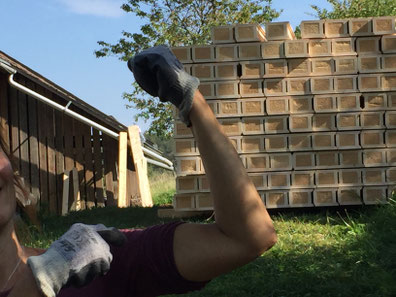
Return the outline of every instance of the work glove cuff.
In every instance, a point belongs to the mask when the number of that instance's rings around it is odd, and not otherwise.
[[[168,99],[175,105],[176,105],[179,110],[179,118],[189,127],[191,126],[191,122],[189,116],[193,103],[194,94],[198,87],[200,83],[199,79],[190,75],[182,69],[179,74],[179,84],[174,87],[178,89],[175,93],[178,94],[182,94],[177,98],[182,100],[178,102],[173,102],[172,97]]]
[[[27,263],[32,271],[36,281],[38,287],[45,297],[55,297],[61,289],[67,282],[69,277],[68,273],[70,269],[68,262],[64,260],[62,256],[54,249],[48,249],[47,252],[39,256],[32,256],[28,258]],[[41,269],[46,266],[45,270]]]

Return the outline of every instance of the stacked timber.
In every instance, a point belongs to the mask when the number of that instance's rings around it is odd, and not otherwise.
[[[224,26],[212,28],[212,45],[177,47],[172,49],[187,71],[202,80],[199,88],[236,149],[248,173],[268,208],[304,207],[373,204],[384,202],[391,194],[396,183],[396,41],[395,17],[379,17],[342,20],[329,20],[303,21],[301,25],[302,39],[296,39],[289,22],[275,22],[265,24],[265,30],[258,24]],[[177,192],[174,198],[175,210],[213,210],[213,202],[197,146],[190,130],[176,116],[174,135],[177,164]]]

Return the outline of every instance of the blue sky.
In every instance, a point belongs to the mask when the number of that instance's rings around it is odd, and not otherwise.
[[[122,123],[128,126],[135,123],[133,118],[134,110],[125,108],[126,101],[122,99],[122,93],[131,90],[130,82],[134,79],[124,63],[115,57],[109,57],[97,59],[94,55],[94,51],[99,48],[97,41],[101,40],[112,43],[117,42],[121,35],[121,31],[138,32],[140,27],[141,21],[130,14],[126,14],[119,8],[124,0],[14,0],[12,1],[0,1],[0,50],[6,53],[64,88],[83,100],[105,113],[113,116]],[[285,10],[276,21],[290,21],[293,27],[299,24],[302,20],[313,19],[308,13],[313,12],[309,5],[313,3],[321,7],[330,7],[325,0],[273,0],[273,8]],[[149,124],[139,120],[139,125],[143,131],[147,129]]]

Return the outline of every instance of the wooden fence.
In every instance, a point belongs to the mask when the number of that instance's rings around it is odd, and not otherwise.
[[[78,175],[78,183],[81,206],[89,208],[97,206],[117,205],[117,177],[118,141],[87,125],[74,119],[67,115],[9,86],[7,82],[8,75],[0,73],[0,112],[1,134],[8,146],[14,157],[13,167],[23,178],[27,187],[38,201],[41,208],[47,209],[52,213],[60,214],[62,210],[62,200],[64,180],[64,174],[76,168]],[[18,82],[44,96],[64,105],[65,100],[42,86],[18,75]],[[68,202],[68,208],[73,207],[75,197]],[[74,191],[69,191],[70,198],[72,197]],[[132,171],[133,164],[128,169]]]

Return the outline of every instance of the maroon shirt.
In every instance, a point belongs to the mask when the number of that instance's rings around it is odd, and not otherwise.
[[[111,252],[113,255],[113,259],[110,270],[105,276],[97,278],[87,286],[79,289],[73,288],[63,288],[57,296],[60,297],[146,297],[180,293],[185,293],[203,288],[207,282],[192,282],[184,279],[177,270],[175,263],[173,249],[173,240],[175,228],[182,222],[175,222],[162,225],[153,226],[146,229],[121,230],[127,237],[127,243],[120,247],[111,247]],[[2,292],[0,297],[6,297],[9,293]]]

